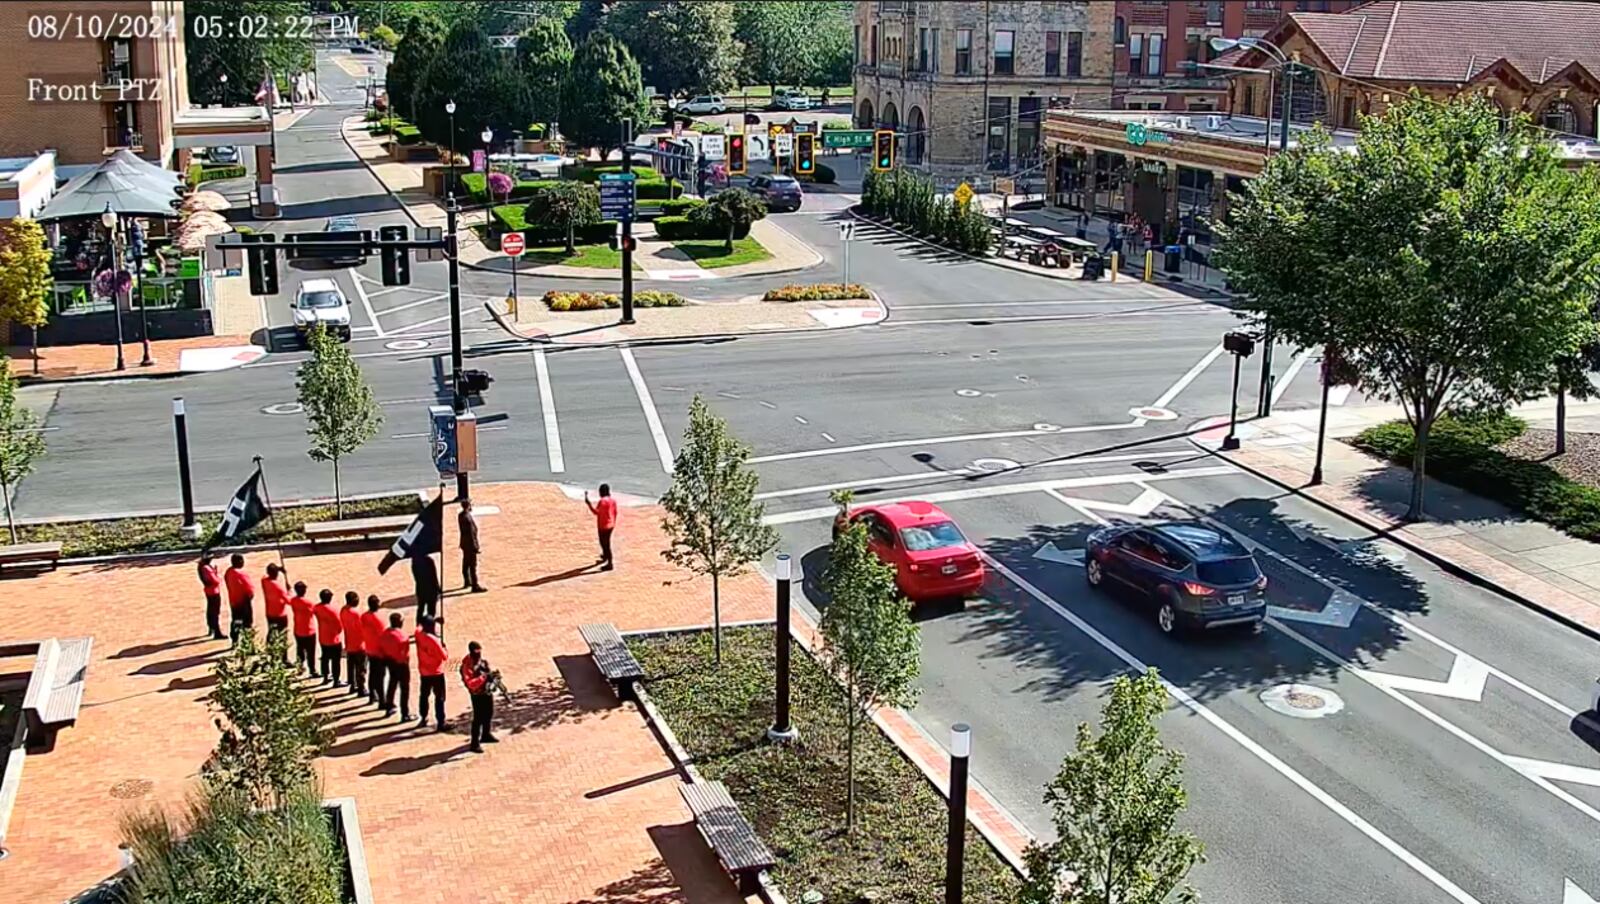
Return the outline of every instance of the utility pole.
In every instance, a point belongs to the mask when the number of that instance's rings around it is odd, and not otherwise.
[[[620,324],[635,324],[633,309],[633,287],[632,212],[631,208],[621,221],[621,251],[622,311]],[[633,122],[630,118],[624,120],[622,130],[622,172],[630,190],[634,190],[632,183],[631,149]]]
[[[462,380],[463,360],[461,310],[460,277],[458,254],[457,224],[459,208],[453,193],[447,199],[446,249],[450,314],[453,408],[458,417],[466,413],[468,408]],[[470,500],[470,474],[463,469],[457,473],[458,495],[460,500]]]
[[[1271,415],[1273,384],[1273,352],[1275,340],[1270,319],[1265,324],[1262,349],[1263,353],[1258,402],[1258,416],[1265,417]],[[1284,153],[1288,151],[1293,91],[1293,74],[1296,63],[1286,58],[1282,65],[1282,121],[1279,139],[1279,153]]]

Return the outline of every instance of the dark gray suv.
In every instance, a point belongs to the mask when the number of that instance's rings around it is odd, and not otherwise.
[[[1181,628],[1259,627],[1267,611],[1266,579],[1252,553],[1226,532],[1200,521],[1177,521],[1145,526],[1123,526],[1100,529],[1089,536],[1085,558],[1086,581],[1096,587],[1114,583],[1128,589],[1153,608],[1159,628],[1169,634]]]

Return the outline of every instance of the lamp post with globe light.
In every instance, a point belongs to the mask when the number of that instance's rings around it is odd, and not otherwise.
[[[119,217],[111,208],[108,201],[100,217],[101,222],[106,231],[110,254],[108,264],[108,282],[113,303],[113,314],[116,326],[116,370],[121,371],[126,369],[123,342],[122,313],[119,296],[120,288],[118,277],[120,261],[116,245],[117,228],[119,224]]]
[[[447,188],[448,197],[453,198],[455,186],[455,166],[456,158],[454,141],[455,137],[454,114],[456,110],[456,103],[451,99],[445,105],[445,111],[449,118],[449,184]]]

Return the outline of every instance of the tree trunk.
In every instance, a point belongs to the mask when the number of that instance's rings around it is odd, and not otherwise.
[[[340,480],[339,460],[336,456],[333,460],[333,471],[335,490],[336,514],[336,520],[342,518],[342,498]]]
[[[1412,482],[1409,505],[1403,519],[1407,522],[1417,522],[1424,518],[1424,496],[1426,473],[1425,469],[1427,444],[1434,418],[1431,414],[1425,417],[1419,414],[1415,431],[1414,448],[1412,460]]]
[[[720,611],[719,576],[714,570],[711,574],[713,585],[713,624],[714,646],[714,657],[715,665],[720,669],[721,658]]]
[[[858,716],[855,709],[855,703],[853,699],[847,701],[848,710],[847,721],[847,796],[846,835],[853,833],[854,821],[855,795],[854,766],[855,739]]]
[[[6,517],[10,536],[10,541],[13,545],[17,544],[18,539],[9,490],[9,485],[4,476],[4,465],[0,462],[0,497],[3,497]]]
[[[733,252],[734,238],[737,227],[737,222],[730,219],[730,225],[725,245],[725,252],[730,254]]]
[[[1566,452],[1566,395],[1564,383],[1558,385],[1556,407],[1556,424],[1555,455],[1561,455]]]
[[[33,373],[36,377],[40,372],[40,361],[38,335],[38,326],[32,327],[32,359]]]
[[[574,226],[569,218],[566,234],[566,245],[565,249],[566,253],[570,255],[575,253],[575,243]]]

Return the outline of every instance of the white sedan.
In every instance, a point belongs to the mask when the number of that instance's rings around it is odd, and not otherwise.
[[[294,327],[304,343],[310,330],[319,324],[345,341],[349,341],[351,334],[351,314],[348,301],[336,283],[330,279],[311,279],[302,283],[297,290],[295,300],[292,306]]]

